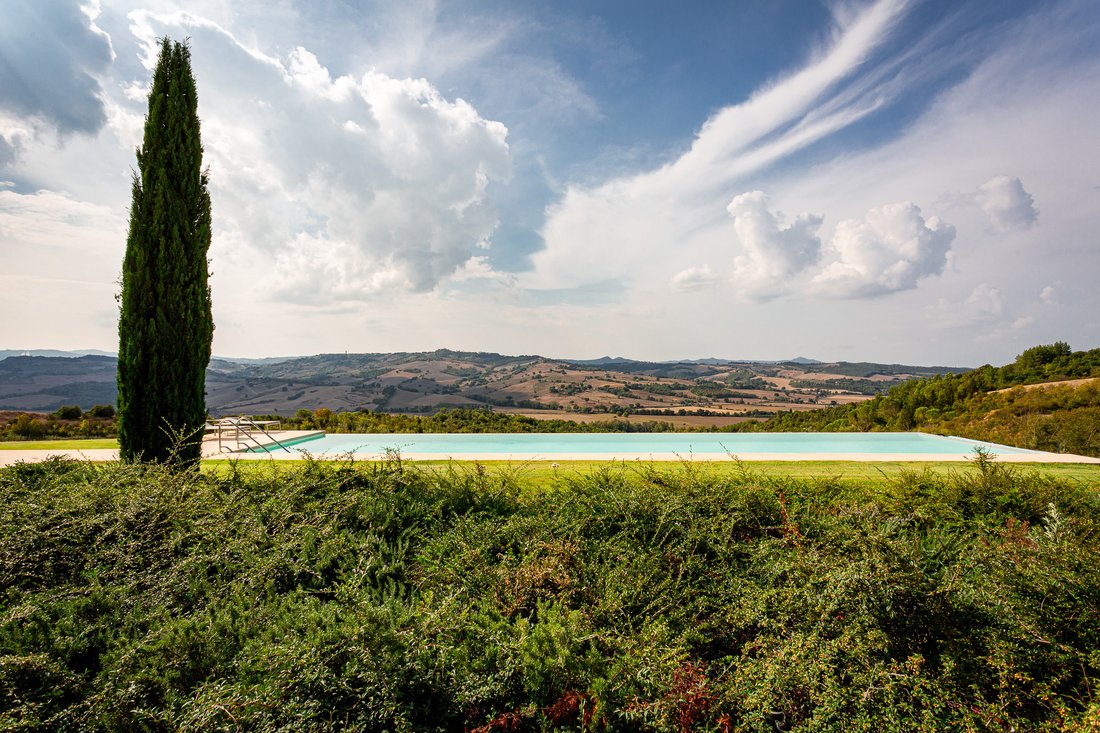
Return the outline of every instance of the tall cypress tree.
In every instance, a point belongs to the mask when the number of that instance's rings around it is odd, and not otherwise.
[[[123,267],[119,331],[118,388],[119,440],[123,461],[176,461],[185,466],[196,464],[201,454],[201,430],[205,420],[205,370],[210,359],[213,330],[207,254],[211,237],[211,215],[206,173],[202,168],[202,151],[195,82],[191,71],[189,46],[163,38],[152,85],[142,147],[137,151],[138,170],[133,176],[130,224]],[[181,434],[188,440],[178,445]]]

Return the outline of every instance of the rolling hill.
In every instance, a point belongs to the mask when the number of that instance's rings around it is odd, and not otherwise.
[[[958,368],[840,363],[826,364],[807,360],[768,363],[711,359],[679,362],[645,362],[618,357],[585,362],[554,359],[533,355],[509,356],[491,353],[440,350],[420,353],[330,354],[284,359],[256,360],[212,359],[207,375],[207,399],[211,414],[292,414],[300,409],[367,410],[407,413],[431,413],[443,408],[491,406],[499,410],[554,414],[709,415],[715,419],[761,417],[787,410],[802,411],[863,401],[911,378],[966,371]],[[0,409],[49,412],[69,403],[83,407],[115,403],[115,358],[107,355],[70,356],[13,356],[0,360]]]

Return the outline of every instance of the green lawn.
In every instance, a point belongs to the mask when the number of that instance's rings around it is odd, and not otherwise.
[[[835,478],[865,482],[897,477],[904,473],[928,471],[944,477],[976,470],[970,463],[952,462],[867,462],[845,461],[718,461],[681,463],[683,469],[721,475],[739,475],[746,473],[767,478],[828,479]],[[477,470],[478,465],[488,472],[514,474],[525,483],[540,483],[548,479],[592,472],[599,469],[620,468],[625,471],[640,471],[651,463],[643,461],[488,461],[472,462],[436,460],[408,462],[422,468],[444,470],[449,466],[459,470]],[[0,450],[72,450],[117,449],[116,439],[76,439],[0,442]],[[1012,465],[1023,471],[1037,472],[1045,476],[1100,483],[1100,464],[1056,464],[1026,463]],[[204,469],[219,473],[228,470],[229,459],[203,460]],[[240,461],[239,466],[246,471],[263,470],[270,462]],[[666,467],[677,466],[674,461],[659,464]],[[279,462],[287,468],[297,462]]]
[[[68,439],[25,441],[0,441],[0,450],[78,450],[101,449],[114,449],[118,447],[117,440],[112,438],[96,438],[92,439]]]
[[[543,484],[549,479],[587,474],[604,469],[620,469],[626,472],[640,472],[656,465],[663,468],[676,468],[712,475],[740,476],[744,474],[766,478],[826,479],[837,478],[865,483],[878,481],[884,478],[897,478],[903,474],[927,471],[943,477],[976,472],[976,468],[968,462],[895,462],[818,461],[695,462],[691,463],[632,461],[437,461],[406,461],[411,465],[436,471],[444,471],[451,468],[457,471],[471,471],[482,470],[491,474],[511,474],[524,483]],[[1100,464],[1058,464],[1024,463],[1011,465],[1016,470],[1091,483],[1100,483]],[[272,463],[288,469],[297,462],[287,461],[237,461],[238,469],[246,471],[271,470]],[[217,459],[203,461],[203,469],[218,473],[229,470],[230,460]]]

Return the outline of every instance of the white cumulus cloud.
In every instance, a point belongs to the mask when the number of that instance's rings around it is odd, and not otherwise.
[[[871,297],[914,288],[920,279],[943,273],[955,234],[955,228],[934,216],[925,219],[919,207],[909,201],[874,208],[862,219],[848,219],[838,224],[827,248],[833,259],[813,280],[814,287],[822,293],[838,297]]]
[[[1003,299],[999,290],[983,282],[975,288],[965,302],[977,314],[994,316],[1002,314],[1003,309]]]
[[[249,47],[214,22],[183,14],[161,15],[137,12],[131,14],[134,35],[147,45],[171,26],[190,35],[212,191],[217,204],[214,255],[219,255],[219,243],[254,249],[274,265],[265,275],[259,265],[256,278],[266,293],[301,303],[360,299],[388,291],[426,292],[436,287],[473,257],[484,254],[499,220],[487,190],[490,182],[508,179],[512,170],[505,125],[481,117],[473,106],[461,99],[448,99],[426,79],[394,78],[373,69],[357,75],[333,75],[310,50],[298,46],[280,59]]]
[[[988,217],[993,227],[999,231],[1027,230],[1038,220],[1038,212],[1035,207],[1033,198],[1024,188],[1019,178],[1001,175],[990,179],[981,185],[974,194],[974,201]]]
[[[779,294],[775,288],[817,262],[821,252],[821,242],[816,233],[823,221],[823,216],[815,214],[800,214],[788,225],[784,226],[783,214],[769,210],[767,197],[762,191],[753,191],[736,196],[726,208],[733,219],[735,232],[745,253],[734,259],[734,282],[748,288],[749,297],[764,298]]]

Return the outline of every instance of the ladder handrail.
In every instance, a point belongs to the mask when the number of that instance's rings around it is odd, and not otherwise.
[[[249,427],[262,433],[271,441],[288,453],[292,452],[262,426],[257,423],[249,416],[242,415],[231,419],[230,423],[219,425],[219,428],[224,426],[231,425],[236,430],[238,447],[242,441],[241,436],[251,440],[258,447],[263,449],[270,454],[271,451],[267,445],[261,443],[248,431],[241,430],[242,425]],[[219,429],[219,446],[221,433]]]
[[[264,428],[260,425],[256,423],[250,418],[244,418],[247,422],[266,436],[270,440],[290,454],[291,452],[288,448],[275,438]],[[268,452],[272,452],[266,446],[262,445],[254,438],[252,440],[262,447]]]

